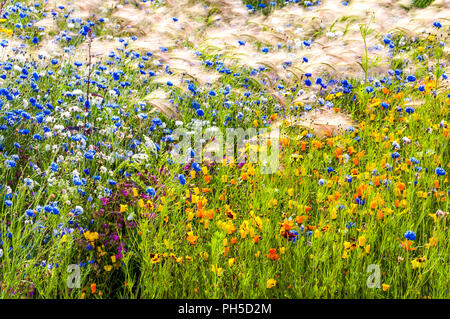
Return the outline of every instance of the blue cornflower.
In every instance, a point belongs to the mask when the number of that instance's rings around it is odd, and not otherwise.
[[[33,210],[31,209],[27,209],[26,211],[26,215],[29,217],[34,217],[35,215]]]
[[[146,191],[150,196],[154,197],[156,194],[156,193],[154,189],[154,188],[151,187],[147,187]]]
[[[58,166],[56,162],[52,162],[54,163],[51,163],[50,168],[55,172],[57,172],[58,168]]]
[[[433,26],[439,29],[440,27],[441,29],[442,25],[440,22],[436,21],[434,23],[433,21]]]
[[[412,231],[409,230],[405,232],[404,237],[408,240],[414,241],[416,238],[416,234]]]
[[[84,156],[86,159],[93,160],[95,153],[95,151],[88,151],[84,153]]]
[[[407,77],[407,81],[410,82],[415,82],[416,81],[416,77],[412,75],[408,75]]]
[[[394,159],[396,159],[400,157],[400,154],[398,152],[394,152],[391,154],[391,158]]]
[[[414,108],[410,107],[406,107],[405,110],[406,113],[411,114],[415,112]]]
[[[435,170],[435,174],[439,176],[443,176],[447,173],[446,172],[443,168],[439,167],[438,166]]]

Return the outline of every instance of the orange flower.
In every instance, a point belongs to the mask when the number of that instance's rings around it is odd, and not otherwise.
[[[92,283],[90,286],[91,292],[94,294],[96,292],[96,288],[97,288],[95,283]]]
[[[379,186],[380,184],[380,182],[379,177],[374,177],[373,176],[372,181],[375,186]]]
[[[283,146],[287,146],[291,143],[290,142],[289,138],[280,138],[280,144]]]
[[[306,218],[306,216],[296,216],[295,221],[297,222],[295,223],[302,224]]]
[[[405,250],[412,251],[417,249],[413,247],[411,247],[413,243],[413,241],[409,240],[406,240],[402,241],[402,248]]]
[[[403,92],[401,92],[397,93],[394,97],[396,99],[401,100],[403,96]]]
[[[356,191],[357,191],[356,197],[361,197],[362,196],[362,192],[361,187],[357,187]]]
[[[348,154],[351,155],[356,152],[355,151],[355,150],[353,146],[349,146],[348,149]]]
[[[278,260],[280,257],[279,253],[278,255],[275,248],[271,248],[273,249],[270,249],[269,254],[267,255],[270,260]]]
[[[304,151],[306,150],[306,147],[307,143],[303,142],[301,142],[301,150]]]
[[[195,244],[199,237],[200,236],[195,236],[194,237],[193,232],[188,232],[187,240],[193,245]]]
[[[296,227],[292,225],[295,223],[291,220],[289,220],[285,219],[282,225],[283,228],[288,231],[294,228]]]
[[[319,149],[322,148],[322,142],[318,141],[313,141],[312,144],[315,149]]]

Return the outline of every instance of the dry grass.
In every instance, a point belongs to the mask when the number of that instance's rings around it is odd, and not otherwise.
[[[340,1],[324,0],[320,8],[312,10],[298,6],[288,6],[274,11],[268,16],[250,14],[240,0],[217,0],[207,9],[203,3],[189,0],[168,0],[166,6],[152,6],[150,2],[122,5],[116,0],[103,1],[99,0],[74,0],[75,15],[86,19],[99,11],[112,10],[110,26],[118,25],[129,33],[139,36],[139,40],[130,42],[129,49],[152,52],[160,62],[169,65],[175,74],[175,78],[156,77],[158,82],[165,83],[169,80],[185,90],[180,80],[190,78],[202,85],[218,81],[219,73],[204,68],[192,49],[185,46],[182,41],[187,40],[195,47],[212,54],[222,54],[225,63],[248,68],[257,68],[264,64],[270,71],[264,78],[274,85],[280,79],[288,85],[294,85],[305,71],[315,74],[326,72],[332,76],[336,74],[359,78],[363,73],[359,64],[364,47],[358,24],[366,22],[373,16],[372,28],[374,32],[367,39],[369,48],[380,45],[380,35],[399,30],[412,36],[421,32],[435,20],[448,20],[449,1],[437,0],[428,8],[419,10],[414,9],[408,10],[409,1],[404,0],[395,2],[388,0],[373,1],[369,0],[352,1],[346,8]],[[331,114],[327,109],[305,114],[304,119],[295,123],[313,128],[321,135],[324,128],[336,133],[340,126],[349,126],[351,121],[343,115]],[[376,65],[369,70],[369,75],[384,74],[389,66],[387,49],[383,48],[370,53],[371,60],[377,60]],[[104,37],[93,41],[92,50],[96,58],[105,56],[119,46],[117,42]],[[65,55],[55,42],[46,40],[39,53],[46,55],[54,54]],[[162,112],[174,113],[173,108],[164,96],[151,102]],[[264,55],[256,48],[255,43],[273,48],[280,44],[290,46],[290,50],[272,50]],[[86,45],[82,45],[76,50],[75,58],[86,59]],[[38,22],[49,29],[55,27],[50,17]],[[271,91],[280,104],[286,106],[288,101]],[[312,47],[303,47],[301,42],[315,38]],[[283,62],[291,62],[293,66],[287,69],[283,68]],[[246,46],[239,46],[238,40],[247,40]],[[50,8],[57,3],[51,0],[46,6]],[[160,52],[159,47],[167,47],[169,52]],[[303,63],[301,57],[307,57],[311,62]],[[177,17],[178,21],[174,22],[171,17]]]

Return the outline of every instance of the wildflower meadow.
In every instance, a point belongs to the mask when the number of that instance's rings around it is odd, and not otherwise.
[[[0,298],[5,299],[336,299],[441,299],[450,297],[449,191],[450,1],[330,0],[313,1],[293,0],[0,0]]]

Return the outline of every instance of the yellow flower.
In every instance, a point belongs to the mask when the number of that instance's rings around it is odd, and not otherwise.
[[[331,214],[331,219],[333,219],[333,220],[337,218],[337,210],[334,208],[333,207]]]
[[[266,288],[269,289],[273,287],[276,286],[276,282],[277,283],[275,279],[269,279],[268,281],[267,279]]]
[[[127,205],[122,205],[121,203],[120,208],[120,212],[122,213],[126,211],[127,209]]]
[[[365,236],[361,236],[360,238],[359,236],[358,243],[359,241],[359,246],[363,247],[364,245],[365,247],[366,240]]]
[[[99,237],[97,232],[93,232],[88,231],[84,232],[84,236],[89,242],[93,242],[99,238],[97,237]]]
[[[351,247],[351,243],[347,241],[344,242],[344,247],[345,249],[349,249]]]
[[[236,259],[234,258],[230,258],[229,257],[228,262],[229,267],[233,267],[234,264]]]
[[[150,261],[152,264],[160,262],[161,259],[159,254],[155,254],[153,257],[152,255]]]
[[[2,33],[2,32],[9,36],[12,35],[13,31],[13,30],[2,28],[0,28],[0,33]]]
[[[383,283],[382,285],[382,289],[383,291],[387,291],[390,287],[390,285]]]
[[[220,277],[223,273],[223,269],[214,265],[211,266],[211,271],[215,274]]]
[[[108,272],[112,270],[112,266],[111,265],[107,265],[105,266],[104,267],[105,271]]]
[[[433,237],[431,237],[430,239],[429,237],[429,242],[430,243],[426,244],[426,248],[435,247],[437,243],[437,238]]]
[[[425,266],[424,265],[427,259],[425,258],[427,257],[419,257],[411,261],[412,263],[413,269],[417,268],[421,268]]]

